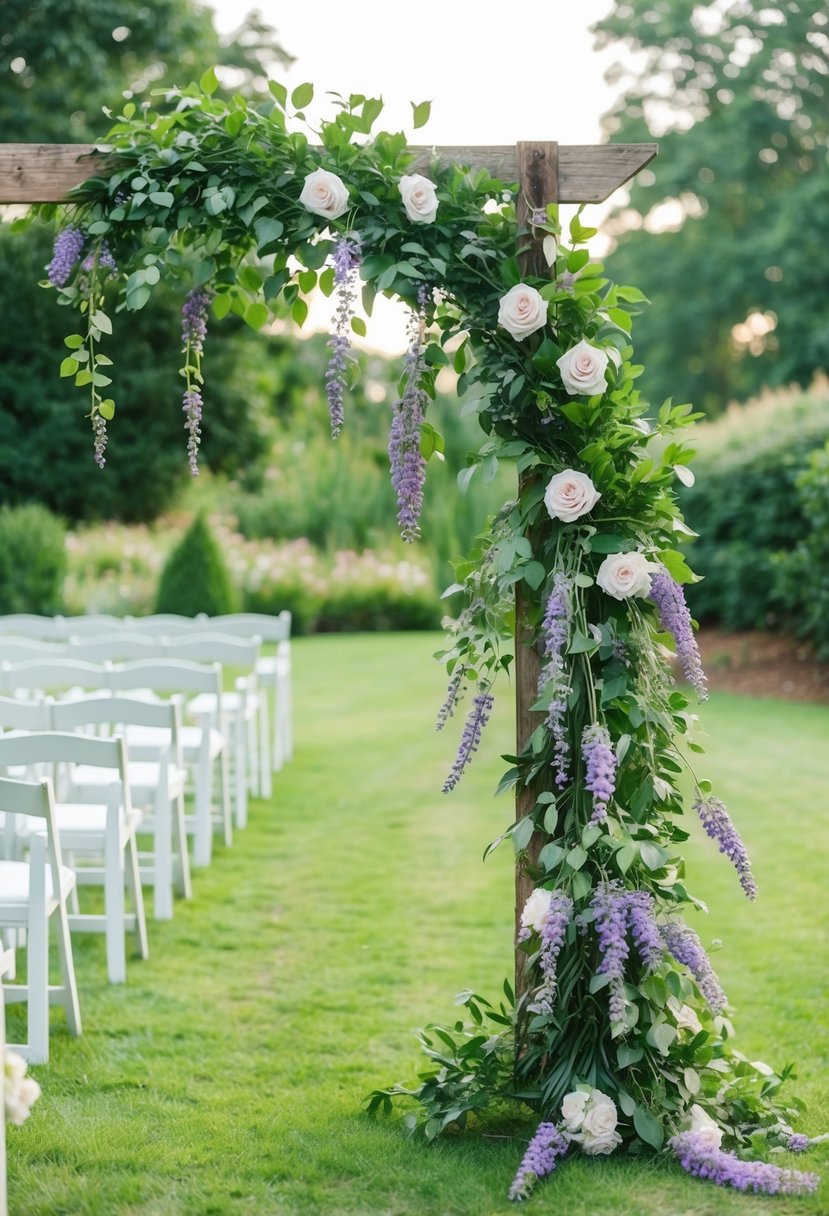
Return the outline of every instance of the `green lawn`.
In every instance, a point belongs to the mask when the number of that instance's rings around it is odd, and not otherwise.
[[[195,872],[195,898],[164,925],[151,924],[151,958],[130,964],[125,988],[106,985],[101,940],[80,939],[76,954],[86,1034],[69,1039],[56,1012],[50,1066],[34,1070],[45,1092],[26,1126],[9,1130],[11,1216],[345,1216],[486,1216],[511,1210],[504,1197],[527,1137],[464,1135],[427,1149],[409,1141],[398,1121],[369,1122],[360,1101],[373,1086],[414,1079],[419,1061],[410,1029],[427,1021],[452,1017],[452,996],[466,985],[494,996],[511,968],[512,873],[506,849],[481,864],[482,847],[511,819],[509,801],[491,797],[511,741],[510,693],[505,685],[486,740],[472,768],[453,796],[439,794],[458,728],[436,735],[431,725],[444,688],[432,635],[303,638],[295,645],[296,759],[279,778],[272,804],[253,803],[250,825],[231,851],[219,849],[210,870]],[[752,1058],[800,1062],[796,1090],[811,1106],[803,1131],[828,1130],[826,988],[829,710],[718,695],[702,711],[711,749],[701,768],[727,803],[752,853],[762,898],[755,907],[745,902],[730,866],[704,838],[688,849],[690,886],[712,905],[709,923],[694,922],[704,937],[724,939],[715,963],[737,1014],[738,1045]],[[539,1191],[526,1210],[586,1216],[727,1216],[732,1213],[827,1213],[827,1186],[814,1199],[766,1199],[736,1195],[687,1178],[670,1163],[572,1159]],[[829,1156],[824,1145],[806,1158],[813,1169]]]

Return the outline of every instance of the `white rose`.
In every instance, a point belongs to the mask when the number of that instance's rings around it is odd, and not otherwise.
[[[348,209],[348,188],[338,175],[325,169],[318,169],[307,175],[301,192],[299,201],[311,212],[329,219],[336,219]]]
[[[27,1068],[27,1063],[25,1059],[17,1053],[7,1049],[4,1054],[4,1069],[6,1076],[6,1086],[8,1086],[10,1081],[15,1086],[22,1079],[26,1072]]]
[[[723,1131],[720,1127],[699,1104],[693,1104],[688,1111],[691,1121],[690,1130],[696,1134],[699,1141],[706,1148],[720,1148],[723,1136]]]
[[[526,337],[544,326],[547,321],[547,303],[536,289],[524,284],[518,284],[503,296],[500,301],[498,320],[499,325],[507,330],[514,339],[520,342]]]
[[[601,496],[596,490],[589,476],[576,470],[567,469],[552,478],[545,492],[544,501],[550,516],[566,522],[571,522],[593,509]]]
[[[657,564],[649,562],[640,552],[610,554],[602,563],[596,577],[597,584],[608,594],[619,600],[623,600],[635,596],[647,596],[651,588],[651,574],[657,570]]]
[[[591,1137],[584,1136],[581,1147],[583,1152],[588,1155],[609,1155],[622,1141],[622,1137],[617,1131],[611,1130]]]
[[[521,925],[536,932],[540,931],[550,907],[552,891],[536,887],[528,898],[521,914]]]
[[[589,1099],[589,1094],[584,1091],[576,1090],[566,1095],[562,1103],[561,1116],[569,1130],[576,1132],[581,1129],[585,1108]]]
[[[434,221],[439,204],[436,195],[436,187],[434,183],[420,174],[403,175],[398,182],[398,186],[408,218],[415,223],[430,223]]]
[[[597,348],[583,340],[558,359],[557,362],[565,388],[570,395],[581,394],[591,396],[603,393],[606,387],[605,372],[608,362],[608,355],[605,350]]]
[[[10,1086],[7,1078],[4,1098],[5,1104],[5,1114],[8,1122],[15,1125],[21,1125],[29,1115],[31,1107],[41,1094],[41,1089],[37,1081],[30,1077],[24,1077]]]
[[[614,1131],[618,1121],[616,1106],[610,1098],[598,1091],[594,1090],[591,1095],[582,1123],[582,1132],[587,1139],[601,1136]]]

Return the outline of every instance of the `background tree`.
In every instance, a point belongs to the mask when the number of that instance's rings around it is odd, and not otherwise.
[[[743,399],[765,384],[808,383],[816,369],[829,366],[829,328],[825,323],[829,268],[825,253],[829,240],[829,17],[825,5],[812,0],[760,3],[748,0],[702,5],[696,0],[617,0],[609,16],[595,27],[600,48],[619,42],[636,55],[610,74],[624,89],[604,124],[608,135],[625,142],[659,138],[660,157],[633,185],[629,208],[617,214],[613,226],[619,244],[608,263],[609,274],[620,281],[636,280],[654,303],[638,324],[638,348],[649,368],[642,387],[655,399],[670,395],[692,400],[709,414],[719,413],[730,399]],[[669,221],[676,230],[658,231]]]

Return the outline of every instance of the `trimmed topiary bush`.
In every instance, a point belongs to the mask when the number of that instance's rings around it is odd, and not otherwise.
[[[162,570],[156,606],[157,612],[194,616],[202,612],[212,616],[235,611],[238,606],[238,598],[220,547],[203,514],[198,514],[179,543],[170,554]]]
[[[62,587],[66,569],[65,528],[62,521],[41,505],[33,503],[24,506],[0,508],[0,613],[35,613],[49,615],[60,611],[62,604]]]

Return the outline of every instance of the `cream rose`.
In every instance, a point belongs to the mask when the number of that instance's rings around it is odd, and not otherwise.
[[[606,351],[595,347],[583,340],[558,359],[557,362],[565,388],[570,395],[581,394],[591,396],[603,393],[606,387],[605,374],[609,358]]]
[[[604,559],[596,576],[597,584],[608,594],[619,600],[623,600],[635,596],[645,597],[649,594],[651,587],[651,575],[657,570],[657,564],[650,562],[639,552],[613,553]]]
[[[589,1094],[582,1090],[576,1090],[566,1095],[562,1103],[561,1116],[569,1131],[578,1132],[581,1128],[586,1106],[589,1100]]]
[[[553,476],[544,494],[545,505],[551,517],[570,523],[590,511],[602,496],[596,490],[589,475],[569,469]]]
[[[37,1081],[25,1075],[27,1064],[17,1053],[6,1051],[4,1057],[3,1096],[6,1120],[13,1125],[21,1125],[29,1115],[31,1107],[41,1094],[41,1089]]]
[[[690,1108],[688,1113],[691,1121],[690,1130],[696,1134],[698,1139],[704,1147],[713,1149],[720,1148],[723,1136],[723,1131],[720,1127],[707,1113],[700,1105],[694,1104]]]
[[[516,341],[523,341],[525,337],[543,327],[547,321],[547,303],[536,289],[528,285],[518,284],[503,296],[500,301],[498,320],[499,325],[507,330]]]
[[[582,1124],[582,1131],[585,1136],[594,1137],[614,1131],[618,1121],[616,1106],[610,1098],[599,1091],[593,1089],[586,1109]]]
[[[584,1136],[581,1146],[584,1153],[588,1155],[609,1155],[622,1141],[622,1137],[616,1130],[610,1130],[591,1137]]]
[[[429,223],[434,222],[438,208],[438,203],[435,184],[421,174],[403,175],[397,183],[408,219],[415,223]]]
[[[329,219],[336,219],[348,209],[349,189],[338,175],[325,169],[317,169],[306,176],[299,201],[311,212]]]
[[[535,888],[527,900],[521,915],[521,926],[539,933],[549,910],[552,898],[552,891],[541,888]]]

